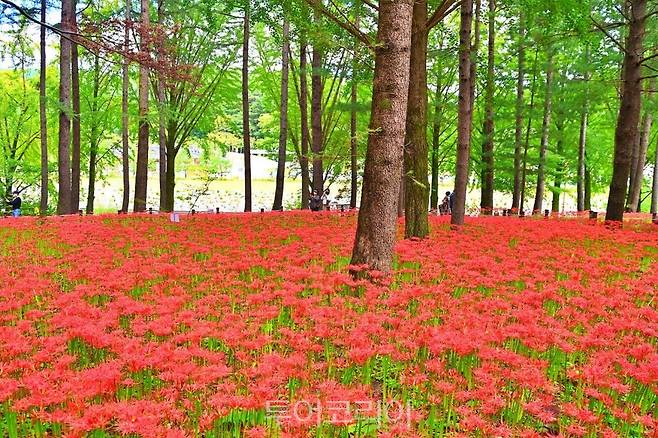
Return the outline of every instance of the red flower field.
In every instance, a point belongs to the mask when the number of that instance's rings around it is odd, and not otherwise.
[[[396,273],[373,284],[348,276],[348,265],[356,219],[354,215],[294,213],[187,216],[173,224],[164,215],[5,219],[0,226],[0,436],[268,437],[603,436],[653,436],[658,430],[658,226],[632,223],[619,230],[580,220],[489,218],[471,219],[461,231],[452,231],[444,218],[433,217],[431,238],[424,241],[401,241],[396,248]]]

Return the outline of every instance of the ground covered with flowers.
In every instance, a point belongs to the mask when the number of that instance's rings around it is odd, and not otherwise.
[[[658,431],[658,226],[632,223],[619,230],[582,220],[490,218],[470,219],[461,231],[451,231],[446,218],[433,217],[431,239],[400,242],[396,248],[395,274],[372,283],[349,277],[348,266],[356,219],[355,215],[294,213],[185,216],[179,224],[157,215],[6,219],[0,226],[0,436],[286,437],[501,436],[651,436]]]

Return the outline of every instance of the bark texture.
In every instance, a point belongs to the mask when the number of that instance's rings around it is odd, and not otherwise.
[[[523,140],[524,101],[525,61],[525,14],[521,10],[519,18],[518,52],[517,59],[518,64],[516,94],[515,117],[515,138],[514,161],[514,171],[513,194],[511,209],[517,212],[520,206],[521,188],[521,181],[522,177],[521,172]]]
[[[471,58],[471,30],[473,14],[473,0],[463,0],[460,7],[460,25],[459,38],[460,42],[459,55],[459,87],[458,110],[457,152],[454,202],[451,219],[453,225],[464,225],[466,192],[467,188],[471,140],[472,112],[472,98],[473,94]]]
[[[283,210],[283,199],[285,175],[286,154],[288,126],[288,97],[289,75],[289,22],[284,20],[283,27],[282,66],[280,118],[280,126],[278,150],[278,159],[275,194],[273,206],[273,210]]]
[[[377,38],[375,53],[375,69],[373,83],[373,95],[362,194],[355,241],[351,263],[355,265],[366,265],[371,270],[389,272],[392,266],[393,250],[397,228],[396,207],[402,169],[406,113],[408,93],[412,11],[412,0],[382,0],[379,4],[379,14]]]
[[[493,207],[494,181],[494,68],[495,18],[495,0],[489,0],[488,34],[487,67],[487,73],[485,95],[485,118],[483,126],[484,138],[481,159],[482,164],[481,177],[481,209],[486,214],[492,214]]]
[[[307,45],[303,40],[300,49],[300,90],[299,95],[300,115],[301,121],[300,125],[301,131],[301,157],[300,161],[302,186],[301,203],[301,209],[309,209],[309,192],[311,185],[309,170],[309,161],[308,161],[310,137],[308,122],[308,96],[307,71]]]
[[[46,58],[46,30],[44,26],[40,26],[40,79],[39,84],[40,94],[39,103],[40,125],[41,181],[40,194],[40,215],[47,215],[48,205],[48,188],[49,182],[48,173],[48,150],[47,127],[46,96],[46,71],[47,67]],[[41,0],[40,5],[40,18],[42,22],[46,22],[46,11],[47,7],[46,0]]]
[[[645,32],[647,0],[631,0],[630,5],[629,18],[630,18],[628,35],[625,44],[625,52],[622,70],[623,74],[621,99],[616,126],[613,171],[606,211],[606,220],[613,221],[623,221],[623,216],[628,182],[630,171],[632,147],[636,142],[638,134],[638,126],[641,108],[641,62]]]
[[[537,213],[541,213],[543,207],[543,203],[545,187],[545,177],[546,157],[548,146],[552,109],[553,59],[553,50],[549,49],[548,59],[547,63],[543,119],[542,126],[542,131],[539,155],[539,161],[536,188],[534,205],[533,206],[533,214]]]
[[[129,65],[128,61],[125,57],[122,67],[122,170],[123,184],[122,211],[127,212],[129,207],[130,189],[129,149],[128,105],[129,79]],[[125,7],[124,44],[124,50],[127,51],[129,43],[129,23],[131,19],[131,9],[132,7],[131,0],[125,0]]]
[[[148,171],[149,131],[148,114],[149,116],[149,69],[145,64],[140,64],[139,83],[139,111],[138,134],[138,144],[136,170],[135,185],[134,212],[142,212],[146,210]],[[149,30],[150,21],[149,10],[149,0],[141,0],[141,26],[140,49],[144,56],[148,56],[149,52],[148,38],[147,33]]]
[[[70,213],[77,213],[79,208],[80,200],[81,159],[81,136],[80,105],[80,86],[79,63],[79,55],[78,46],[75,42],[71,44],[71,70],[72,104],[73,116],[72,120],[71,167],[71,202]],[[74,0],[72,4],[71,18],[73,31],[77,33],[76,1]]]
[[[250,13],[248,5],[245,11],[243,26],[242,69],[242,107],[243,139],[244,170],[245,188],[245,204],[244,211],[248,212],[252,211],[252,195],[251,172],[251,153],[250,122],[249,99],[249,66],[248,62],[249,58],[250,19]]]
[[[311,135],[313,158],[313,189],[322,194],[324,184],[323,157],[323,150],[324,140],[322,122],[322,113],[323,85],[321,73],[322,65],[322,55],[321,50],[317,45],[313,47],[312,54],[311,94]]]
[[[59,118],[58,157],[58,176],[59,180],[57,213],[61,215],[69,213],[71,208],[71,179],[70,156],[71,122],[70,116],[71,112],[71,42],[66,38],[60,36],[60,69],[59,92],[59,103],[60,107]],[[66,33],[71,31],[71,22],[72,0],[62,0],[61,15],[61,26]]]

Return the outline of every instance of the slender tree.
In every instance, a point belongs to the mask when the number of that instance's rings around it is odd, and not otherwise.
[[[521,172],[523,140],[524,97],[525,83],[525,48],[526,44],[525,39],[525,15],[522,10],[519,15],[519,22],[517,65],[516,103],[515,106],[515,138],[514,161],[514,171],[513,194],[511,209],[516,212],[520,209],[521,187],[521,183],[522,177]]]
[[[301,198],[301,209],[309,209],[309,192],[311,185],[309,170],[309,163],[308,159],[309,151],[310,135],[308,123],[308,95],[307,72],[307,45],[304,39],[302,39],[300,50],[299,87],[300,125],[301,131],[300,135],[301,141],[301,149],[300,160],[302,187]]]
[[[650,212],[654,214],[658,213],[658,144],[656,144],[654,162],[652,189],[651,205]]]
[[[160,191],[159,204],[160,211],[166,211],[170,209],[167,203],[168,196],[167,195],[167,141],[166,130],[167,126],[166,107],[165,82],[164,75],[160,70],[157,75],[157,82],[156,86],[158,107],[159,123],[158,137],[159,151],[159,187]],[[158,22],[160,26],[164,26],[165,3],[164,0],[158,0],[157,9]],[[171,210],[174,209],[172,204]]]
[[[358,184],[358,149],[357,126],[357,102],[358,104],[357,82],[358,60],[357,62],[358,41],[355,37],[354,42],[352,62],[352,75],[350,87],[350,97],[351,101],[350,116],[350,169],[351,173],[350,196],[350,209],[356,208]],[[356,25],[358,28],[359,20],[359,16],[357,11],[356,20]]]
[[[622,222],[631,162],[631,149],[637,140],[641,106],[641,64],[643,53],[643,43],[645,31],[647,0],[630,0],[629,29],[625,45],[622,72],[622,85],[621,98],[615,133],[614,161],[606,212],[606,220]]]
[[[542,126],[542,132],[540,146],[538,171],[534,205],[533,208],[533,213],[538,213],[542,211],[545,185],[545,178],[546,156],[548,146],[552,108],[553,69],[554,71],[553,58],[553,49],[549,47],[548,59],[546,69],[546,78],[544,104],[544,112]]]
[[[276,178],[276,185],[273,210],[283,210],[283,198],[285,175],[286,154],[288,126],[288,98],[289,76],[289,54],[290,50],[289,35],[289,22],[284,18],[283,29],[283,39],[281,61],[281,91],[279,136],[278,155],[278,162]]]
[[[458,110],[457,153],[454,201],[451,219],[453,225],[464,225],[466,193],[468,180],[471,139],[472,115],[472,98],[473,93],[472,76],[473,70],[471,64],[471,31],[473,15],[473,0],[462,0],[460,8],[460,24],[459,39],[460,43],[459,52],[459,87]]]
[[[139,112],[138,135],[138,144],[136,170],[134,208],[134,212],[142,212],[146,210],[146,206],[148,175],[149,130],[149,67],[144,63],[140,63],[139,86]],[[150,56],[150,46],[148,42],[150,29],[149,0],[141,0],[140,50],[145,58]]]
[[[644,178],[644,169],[646,162],[648,147],[650,139],[650,134],[653,122],[652,112],[650,110],[646,110],[643,116],[639,136],[639,146],[637,162],[635,166],[634,172],[631,176],[631,180],[629,194],[629,200],[628,207],[631,212],[636,212],[640,211],[640,203],[641,191]]]
[[[89,167],[88,192],[86,210],[87,215],[94,213],[95,189],[97,169],[98,151],[101,136],[99,130],[99,125],[98,121],[100,82],[101,78],[100,60],[97,54],[94,57],[92,96],[90,106],[91,113],[90,122],[89,151]]]
[[[122,170],[123,184],[122,211],[127,212],[129,207],[130,189],[129,149],[129,122],[128,118],[129,80],[129,63],[127,57],[124,57],[122,68]],[[127,52],[129,47],[130,27],[132,7],[131,0],[125,0],[124,46],[124,51]]]
[[[481,209],[486,214],[491,214],[493,209],[494,179],[494,92],[495,20],[496,5],[495,0],[489,0],[488,29],[487,72],[485,94],[485,118],[483,126],[484,138],[481,159],[482,164],[481,177]]]
[[[72,123],[71,162],[71,201],[70,212],[74,213],[78,212],[80,201],[81,155],[81,135],[80,106],[80,86],[79,63],[79,52],[78,45],[74,40],[71,44],[71,70],[72,104],[73,116]],[[78,31],[77,21],[76,0],[72,0],[72,5],[71,18],[73,31],[77,33]]]
[[[47,67],[46,58],[46,30],[45,26],[40,26],[40,73],[39,88],[40,92],[39,103],[40,127],[41,176],[40,199],[40,215],[46,215],[48,207],[48,188],[49,182],[48,173],[48,150],[47,127],[46,98],[46,71]],[[46,21],[47,4],[45,0],[41,0],[40,7],[40,18],[42,22]]]
[[[585,50],[585,61],[586,69],[583,77],[585,85],[585,92],[582,110],[581,111],[578,148],[577,175],[577,212],[585,211],[585,185],[586,163],[587,135],[589,112],[589,89],[588,85],[590,76],[589,71],[590,48],[588,43]]]
[[[322,66],[322,52],[317,42],[313,45],[312,54],[311,95],[311,144],[313,156],[313,189],[321,194],[324,189],[323,154],[324,144],[324,135],[322,123],[323,112],[322,109],[323,93]]]
[[[251,144],[249,102],[249,49],[250,27],[250,6],[248,1],[244,11],[243,32],[242,59],[242,107],[243,139],[244,170],[245,186],[245,204],[244,211],[248,212],[252,211],[252,195],[251,172]]]
[[[375,69],[373,83],[373,95],[361,201],[354,247],[351,261],[352,265],[366,265],[370,270],[387,271],[391,270],[396,230],[396,200],[399,190],[403,156],[404,134],[409,82],[409,67],[411,36],[412,4],[411,0],[383,0],[379,2],[377,39],[375,46]]]
[[[71,44],[68,35],[60,37],[60,69],[59,92],[59,103],[60,107],[59,116],[58,161],[59,193],[57,211],[60,215],[70,213],[71,207],[71,178],[70,155],[71,125]],[[71,22],[72,0],[62,0],[61,11],[61,27],[64,32],[72,32],[72,27]]]
[[[558,107],[556,113],[556,153],[557,159],[554,184],[552,190],[552,196],[551,209],[554,214],[560,211],[560,199],[562,183],[564,178],[565,171],[566,166],[564,158],[564,128],[566,115],[564,108],[564,101],[561,97],[558,102]]]

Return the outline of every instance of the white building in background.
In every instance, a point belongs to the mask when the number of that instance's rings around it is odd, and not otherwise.
[[[256,149],[251,151],[251,167],[252,179],[273,179],[276,177],[277,167],[277,162],[268,158],[268,151]],[[244,156],[242,152],[236,152],[232,151],[227,153],[225,158],[231,163],[230,168],[226,175],[227,178],[244,178]]]

